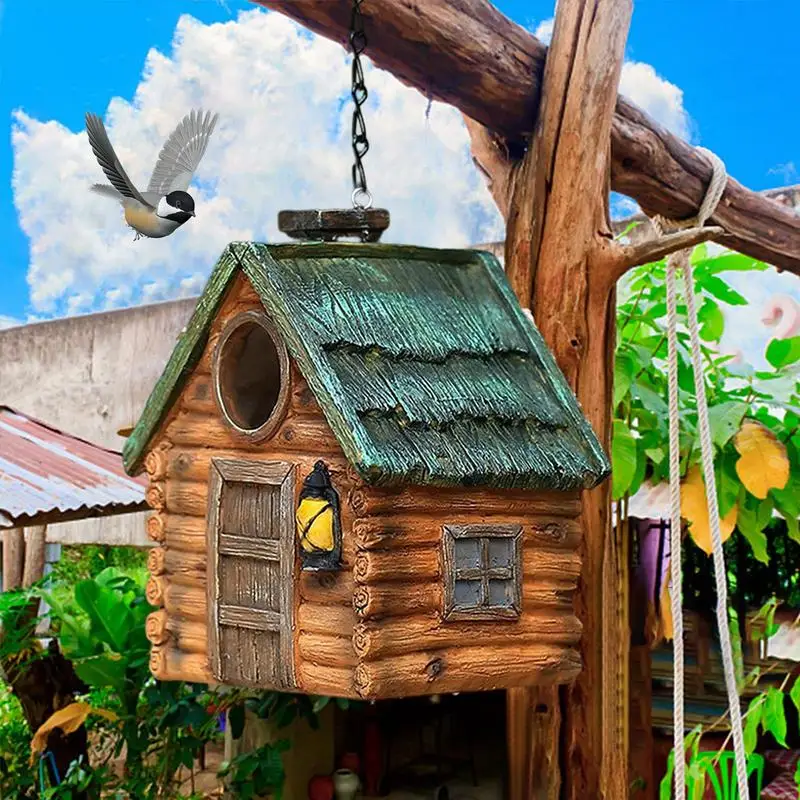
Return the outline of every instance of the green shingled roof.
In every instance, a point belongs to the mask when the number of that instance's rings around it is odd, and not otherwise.
[[[402,483],[554,489],[593,487],[610,473],[609,462],[535,326],[523,314],[496,259],[487,253],[373,244],[300,244],[274,245],[233,243],[226,249],[211,276],[196,309],[122,454],[128,472],[138,471],[148,445],[202,353],[210,326],[236,269],[243,269],[285,340],[348,458],[365,480],[373,484]]]

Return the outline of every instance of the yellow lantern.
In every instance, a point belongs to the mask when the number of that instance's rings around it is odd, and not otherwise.
[[[297,533],[300,546],[301,563],[304,570],[319,571],[332,571],[340,568],[341,554],[341,527],[339,498],[331,483],[329,471],[325,463],[320,460],[315,465],[313,470],[305,479],[300,493],[296,516]]]

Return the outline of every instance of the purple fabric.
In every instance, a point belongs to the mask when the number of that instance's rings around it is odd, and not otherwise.
[[[632,518],[630,521],[636,532],[639,544],[639,561],[636,572],[636,581],[644,592],[649,601],[657,605],[662,588],[669,556],[669,521],[657,519],[638,519]],[[659,564],[659,549],[663,531],[662,557]]]

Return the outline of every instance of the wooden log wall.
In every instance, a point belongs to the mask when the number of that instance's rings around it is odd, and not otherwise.
[[[298,465],[297,490],[320,456],[329,465],[333,482],[342,495],[343,530],[350,531],[350,510],[345,502],[355,477],[305,381],[293,365],[288,412],[271,440],[254,444],[237,436],[224,422],[215,402],[211,372],[214,349],[227,322],[239,313],[262,308],[257,295],[243,275],[238,277],[230,288],[212,328],[206,348],[144,462],[150,482],[146,497],[154,512],[146,523],[149,536],[159,545],[149,553],[150,578],[146,598],[159,609],[148,618],[147,635],[152,644],[151,669],[160,680],[213,681],[209,665],[206,591],[208,478],[212,458],[240,458],[287,461]],[[345,535],[343,553],[345,569],[337,575],[300,574],[297,584],[296,602],[295,659],[298,688],[308,693],[356,696],[351,682],[356,660],[352,647],[352,632],[357,619],[352,605],[354,585],[350,569],[354,556],[351,537]]]
[[[578,551],[581,536],[577,518],[580,508],[578,496],[513,492],[411,488],[394,491],[372,489],[356,484],[347,501],[353,511],[352,540],[355,548],[353,606],[359,621],[353,633],[353,648],[358,659],[355,671],[355,689],[364,698],[396,697],[505,688],[533,683],[547,684],[571,681],[581,669],[576,649],[582,630],[573,610],[572,597],[582,569]],[[443,622],[442,524],[523,524],[523,583],[521,617],[518,621]]]

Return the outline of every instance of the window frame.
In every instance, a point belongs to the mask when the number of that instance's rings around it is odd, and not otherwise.
[[[262,312],[254,310],[239,313],[224,326],[214,353],[212,368],[212,380],[215,400],[225,424],[237,435],[250,442],[260,442],[274,435],[285,418],[288,409],[290,397],[290,364],[288,351],[284,342],[270,318]],[[279,376],[280,384],[278,396],[270,415],[260,426],[254,429],[243,428],[232,417],[223,393],[221,378],[223,355],[229,341],[244,325],[258,325],[269,337],[276,349],[279,363]]]
[[[511,621],[519,619],[521,608],[522,584],[522,524],[470,524],[464,525],[448,524],[443,527],[444,602],[443,615],[445,620],[490,621]],[[456,540],[478,540],[480,566],[476,569],[456,567]],[[475,580],[481,580],[481,591],[480,604],[475,606],[457,605],[455,599],[455,585],[457,580]],[[511,566],[491,568],[488,563],[489,542],[493,539],[511,539]],[[511,581],[512,591],[512,602],[506,606],[490,605],[488,582],[493,579]]]

